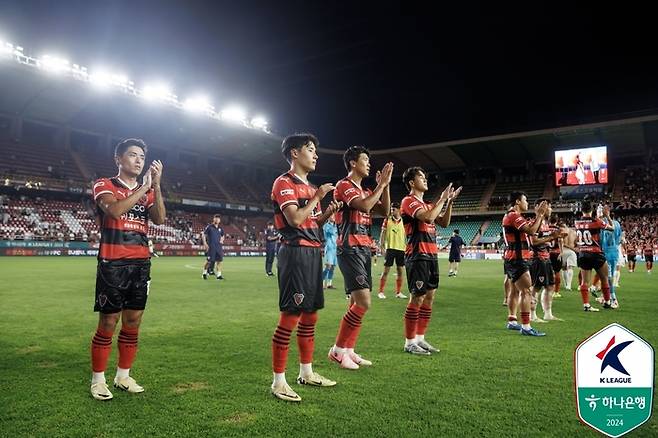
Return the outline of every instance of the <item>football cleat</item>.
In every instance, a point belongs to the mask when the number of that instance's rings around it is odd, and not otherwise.
[[[427,356],[431,355],[431,352],[421,347],[415,343],[413,343],[404,347],[404,351],[411,354],[416,355]]]
[[[396,298],[405,299],[408,297],[402,293],[396,293]]]
[[[592,305],[584,305],[583,308],[584,311],[587,312],[599,312],[599,309],[591,306]]]
[[[540,332],[539,332],[533,328],[527,329],[525,329],[521,328],[520,333],[524,336],[528,336],[541,337],[546,335],[546,333]]]
[[[603,303],[603,308],[606,309],[611,309],[613,308],[611,302],[609,301]]]
[[[202,279],[207,280],[207,276],[208,277],[206,273],[203,273],[202,275]]]
[[[114,387],[118,388],[125,391],[132,393],[140,393],[144,392],[144,388],[137,384],[135,380],[131,377],[127,377],[121,378],[115,377],[114,382]]]
[[[335,362],[339,364],[341,368],[352,370],[359,369],[359,365],[353,361],[350,355],[346,354],[340,355],[336,353],[332,347],[329,351],[328,356],[329,360]]]
[[[350,352],[349,355],[352,361],[358,365],[361,366],[372,366],[372,362],[362,357],[358,354],[354,352]]]
[[[506,325],[506,328],[510,330],[514,330],[517,331],[521,330],[522,326],[516,321],[508,321]]]
[[[616,299],[612,301],[611,306],[614,309],[620,308],[619,307],[618,299],[617,301]]]
[[[554,298],[562,298],[562,296],[560,292],[554,292],[553,297]]]
[[[328,284],[327,289],[336,289],[335,286],[331,285],[329,285]]]
[[[429,351],[431,353],[438,353],[440,350],[434,347],[430,344],[424,340],[418,340],[416,341],[418,345],[419,346],[425,350]]]
[[[379,294],[378,292],[378,298],[381,299],[385,299],[386,297],[384,293],[380,292]]]
[[[218,281],[219,280],[224,280],[224,277],[221,275],[220,275],[216,277]]]
[[[336,382],[332,380],[326,378],[322,376],[315,372],[314,371],[311,375],[307,376],[298,376],[297,383],[301,385],[306,385],[328,387],[335,386]]]
[[[301,397],[285,382],[278,385],[272,384],[271,389],[273,396],[277,398],[285,401],[296,402],[301,402]]]
[[[98,383],[92,384],[90,389],[92,397],[97,400],[105,401],[113,399],[113,395],[110,391],[107,384],[104,382],[100,382]]]

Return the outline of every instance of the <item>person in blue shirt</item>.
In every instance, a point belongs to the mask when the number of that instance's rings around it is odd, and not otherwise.
[[[273,276],[272,268],[274,259],[276,254],[277,244],[280,238],[280,234],[278,232],[274,227],[273,221],[269,221],[266,228],[265,233],[266,257],[265,268],[267,276]]]
[[[335,266],[337,263],[337,239],[338,231],[335,222],[335,215],[331,215],[331,217],[327,220],[323,226],[323,232],[325,241],[324,244],[324,260],[325,268],[323,272],[323,287],[327,289],[332,289],[336,288],[332,284]]]
[[[461,253],[462,247],[466,246],[464,240],[461,238],[459,229],[455,229],[453,232],[453,236],[449,239],[447,244],[442,248],[445,249],[448,245],[450,246],[449,261],[449,272],[448,277],[453,277],[457,276],[458,272],[459,264],[461,261]]]
[[[601,236],[601,246],[608,264],[609,270],[608,276],[609,280],[612,301],[611,305],[614,309],[618,307],[618,303],[615,289],[613,281],[617,263],[618,263],[622,233],[621,225],[614,217],[612,211],[611,214],[613,230],[603,230]]]
[[[213,217],[213,222],[207,225],[202,234],[202,240],[204,249],[206,253],[206,261],[202,275],[203,280],[207,279],[208,274],[212,274],[215,273],[218,280],[223,280],[224,278],[221,271],[223,259],[223,253],[224,231],[220,226],[221,222],[221,215],[215,214]]]

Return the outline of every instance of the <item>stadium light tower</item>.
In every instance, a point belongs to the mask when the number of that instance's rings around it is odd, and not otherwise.
[[[171,91],[167,85],[163,83],[155,83],[157,84],[149,85],[145,86],[141,94],[145,99],[150,100],[156,100],[163,101],[176,102],[177,98]]]
[[[45,70],[50,72],[57,73],[65,72],[70,70],[69,62],[67,60],[60,57],[49,55],[45,55],[37,60],[37,65],[41,68]]]
[[[231,106],[223,110],[220,114],[221,119],[240,123],[245,124],[246,118],[246,111],[240,107],[236,106]]]
[[[257,116],[253,118],[252,118],[250,123],[252,127],[266,131],[267,129],[268,123],[266,119],[262,116]]]
[[[214,112],[214,108],[209,102],[208,98],[204,96],[196,96],[198,97],[188,98],[183,105],[183,108],[187,111],[194,113],[202,113],[211,114]]]

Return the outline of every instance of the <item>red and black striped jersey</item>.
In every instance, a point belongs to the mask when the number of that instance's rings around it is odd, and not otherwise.
[[[364,189],[348,178],[344,178],[337,183],[334,193],[334,200],[338,202],[343,202],[343,206],[336,214],[336,222],[338,230],[337,246],[344,249],[352,247],[370,247],[372,243],[370,231],[372,220],[370,213],[365,213],[351,207],[351,203],[358,198],[364,199],[371,195],[372,191],[368,189]]]
[[[295,246],[322,247],[322,239],[320,230],[317,221],[321,214],[320,204],[318,203],[311,213],[299,227],[289,225],[282,211],[289,205],[295,205],[302,209],[314,197],[317,190],[315,186],[305,182],[295,174],[289,172],[280,176],[274,181],[272,189],[271,198],[274,209],[274,223],[276,228],[282,236],[282,243],[286,245]]]
[[[504,237],[506,248],[504,254],[504,259],[509,261],[516,260],[527,260],[531,258],[532,254],[530,250],[530,241],[529,236],[521,229],[530,222],[514,209],[510,209],[503,218],[502,222]]]
[[[550,254],[555,255],[559,255],[560,253],[559,238],[556,238],[548,242],[549,252]],[[549,225],[549,227],[550,233],[554,233],[560,231],[560,227],[556,225]]]
[[[404,198],[401,203],[401,209],[407,242],[405,253],[405,260],[409,261],[422,260],[436,260],[438,257],[438,250],[436,242],[436,228],[434,223],[427,223],[416,218],[416,214],[422,210],[432,210],[433,204],[425,202],[414,195],[410,194]]]
[[[627,257],[628,256],[636,256],[636,249],[632,247],[628,247],[626,250]]]
[[[645,256],[649,256],[653,257],[654,252],[652,247],[645,247],[643,250],[644,257]]]
[[[549,252],[550,248],[549,243],[553,243],[552,242],[548,242],[536,245],[531,244],[531,248],[533,253],[533,258],[543,259],[545,260],[550,258]],[[537,238],[543,238],[547,237],[552,233],[551,228],[549,224],[543,222],[537,232]]]
[[[147,210],[154,205],[154,192],[151,188],[130,210],[116,219],[104,213],[98,204],[100,195],[109,194],[118,200],[126,199],[142,186],[139,184],[131,189],[118,177],[112,178],[103,178],[96,181],[93,186],[93,194],[94,200],[97,204],[97,211],[100,219],[101,237],[98,258],[108,260],[133,259],[148,259],[150,255],[147,236],[149,215]]]
[[[577,236],[576,244],[580,252],[591,253],[602,253],[600,238],[601,230],[606,228],[606,224],[601,219],[592,217],[587,217],[583,216],[583,217],[575,221],[574,225],[576,230]]]

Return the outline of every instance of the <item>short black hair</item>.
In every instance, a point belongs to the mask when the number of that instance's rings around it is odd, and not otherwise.
[[[366,154],[369,158],[370,154],[368,149],[362,146],[352,146],[346,150],[343,155],[343,160],[346,170],[350,171],[351,167],[350,162],[353,161],[357,161],[361,154]]]
[[[557,224],[558,222],[558,216],[556,214],[552,214],[549,220],[549,222],[552,224]]]
[[[143,139],[133,138],[128,138],[121,141],[116,145],[115,150],[115,156],[121,156],[125,153],[128,148],[132,146],[136,146],[142,149],[145,155],[148,149],[146,144]]]
[[[521,191],[515,191],[510,193],[508,197],[508,201],[509,205],[513,206],[516,202],[516,201],[521,199],[525,195],[527,199],[527,196],[525,192]]]
[[[295,149],[299,150],[310,142],[314,144],[316,148],[319,146],[319,142],[316,136],[312,134],[308,133],[296,133],[288,136],[282,141],[281,151],[286,160],[291,164],[291,150]]]
[[[535,206],[537,206],[541,204],[541,202],[545,201],[547,204],[551,204],[551,200],[547,198],[538,198],[535,202]]]
[[[423,168],[418,166],[414,166],[409,168],[405,170],[402,177],[403,183],[408,190],[412,189],[411,188],[409,183],[421,172],[425,174],[427,174],[426,173]]]
[[[215,214],[214,213],[213,218],[220,218],[221,220],[221,214]]]
[[[268,227],[269,225],[273,225],[273,222],[272,221],[268,221],[267,223]]]
[[[459,229],[454,229],[453,232],[458,235],[459,235],[460,231]]]
[[[591,213],[592,211],[592,204],[590,200],[588,199],[584,199],[581,203],[581,211],[584,213]]]
[[[395,208],[399,209],[400,207],[400,203],[398,202],[391,202],[390,206],[392,207],[390,208]]]

